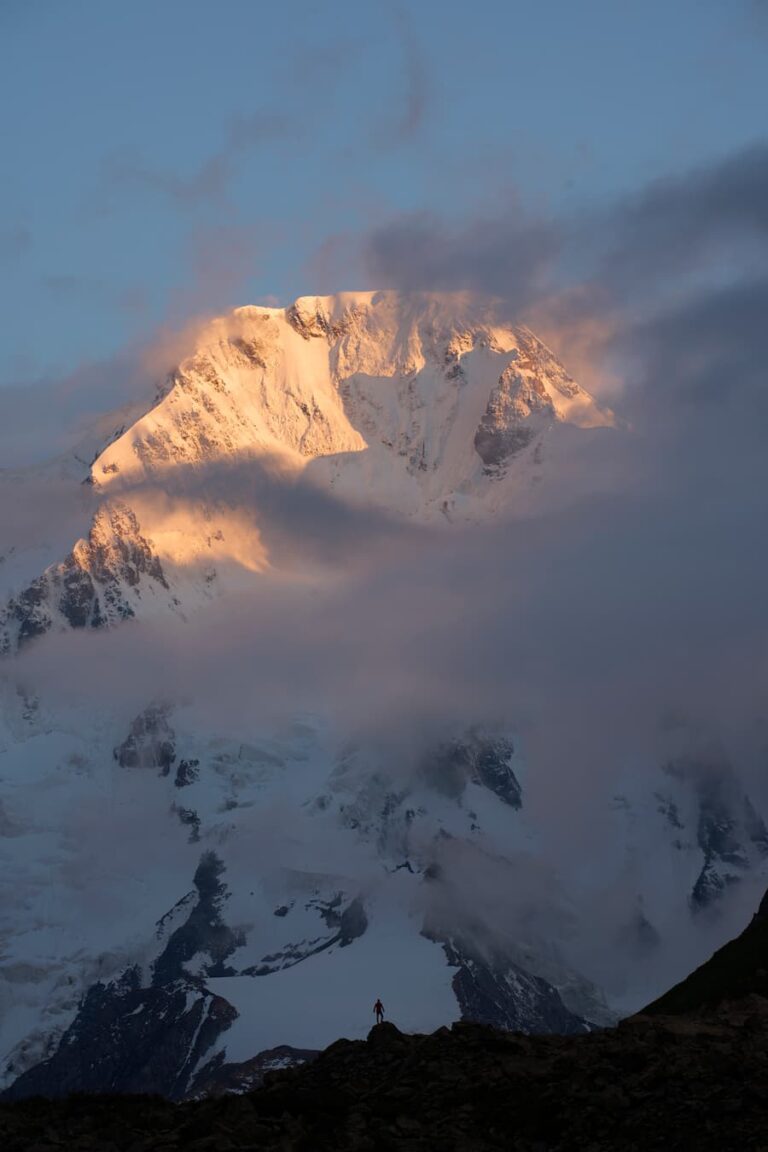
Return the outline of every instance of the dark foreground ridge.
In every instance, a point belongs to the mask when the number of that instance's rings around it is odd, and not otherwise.
[[[389,1023],[376,1026],[366,1041],[338,1041],[306,1068],[270,1073],[264,1087],[249,1094],[176,1105],[156,1097],[73,1097],[60,1101],[29,1100],[0,1107],[0,1145],[8,1152],[59,1152],[64,1149],[100,1152],[231,1152],[236,1149],[317,1152],[408,1150],[557,1152],[562,1149],[613,1152],[617,1149],[717,1151],[768,1148],[768,1000],[752,997],[715,1013],[689,1017],[634,1018],[614,1030],[577,1037],[526,1037],[472,1024],[458,1024],[429,1036],[405,1036]]]
[[[709,960],[644,1010],[646,1014],[660,1015],[685,1013],[709,1007],[715,1007],[725,1000],[737,1000],[750,995],[768,998],[768,891],[764,896],[756,913],[747,927],[739,936],[722,947]]]
[[[0,1105],[0,1147],[6,1152],[182,1152],[225,1152],[267,1150],[286,1152],[419,1152],[433,1149],[442,1152],[614,1152],[618,1150],[723,1152],[768,1149],[768,897],[744,933],[644,1012],[609,1030],[574,1036],[527,1036],[463,1022],[427,1036],[402,1034],[390,1022],[375,1026],[366,1041],[339,1040],[304,1067],[266,1073],[264,1086],[245,1095],[227,1095],[179,1105],[151,1096],[74,1096],[61,1100],[32,1099]]]

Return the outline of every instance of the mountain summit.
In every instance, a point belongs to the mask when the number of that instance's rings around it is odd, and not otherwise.
[[[279,456],[287,467],[312,470],[312,475],[342,494],[385,505],[389,510],[422,517],[459,515],[476,516],[500,507],[503,497],[494,494],[518,457],[556,423],[586,428],[609,426],[613,418],[578,386],[551,352],[528,330],[496,322],[492,309],[458,296],[405,296],[387,291],[300,298],[287,309],[245,307],[203,329],[194,352],[171,373],[157,405],[106,449],[93,464],[92,480],[105,491],[163,478],[170,468],[265,454]]]
[[[522,508],[545,468],[548,446],[559,429],[584,431],[609,427],[613,416],[595,403],[532,332],[496,321],[492,308],[462,297],[371,292],[301,298],[288,308],[244,307],[198,331],[193,350],[160,384],[154,404],[128,427],[118,424],[109,443],[96,455],[86,478],[99,502],[88,537],[16,594],[0,617],[0,651],[9,651],[52,628],[98,628],[131,617],[187,608],[222,591],[239,590],[276,562],[260,525],[266,489],[299,483],[330,500],[422,523],[469,523],[492,519]]]

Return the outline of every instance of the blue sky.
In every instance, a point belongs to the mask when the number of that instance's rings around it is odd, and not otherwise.
[[[296,294],[363,286],[353,238],[372,227],[411,212],[430,211],[458,220],[515,198],[539,213],[570,214],[629,195],[653,179],[717,159],[764,137],[768,90],[768,20],[764,0],[474,0],[404,0],[400,3],[297,0],[283,6],[247,0],[0,0],[0,125],[3,159],[0,186],[0,304],[4,320],[0,359],[0,384],[13,384],[68,372],[198,313],[271,297],[286,301]]]

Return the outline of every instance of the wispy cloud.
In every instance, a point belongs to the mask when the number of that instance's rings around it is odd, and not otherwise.
[[[75,273],[57,273],[44,276],[41,281],[42,290],[60,306],[69,306],[80,309],[83,305],[105,307],[127,316],[141,317],[146,314],[148,306],[148,295],[145,289],[138,285],[116,288],[103,279]]]
[[[7,29],[27,23],[31,20],[38,20],[56,9],[57,5],[56,0],[4,0],[0,5],[0,25]]]
[[[376,147],[393,147],[404,144],[416,138],[423,127],[428,113],[431,85],[427,60],[417,36],[411,15],[405,6],[398,2],[388,2],[382,5],[382,10],[392,30],[399,62],[399,84],[394,107],[390,115],[379,119],[373,126],[373,142]]]
[[[300,125],[281,112],[257,111],[249,115],[234,117],[228,124],[221,147],[186,175],[145,162],[137,158],[112,156],[104,162],[104,180],[105,194],[109,202],[116,195],[130,188],[142,187],[163,197],[179,209],[192,210],[207,204],[220,204],[225,199],[239,162],[250,153],[265,145],[298,138],[301,132]]]
[[[747,0],[751,27],[755,30],[762,34],[768,34],[768,3],[764,0]]]
[[[32,248],[33,242],[32,232],[25,226],[19,224],[11,227],[0,228],[0,264],[16,261]]]

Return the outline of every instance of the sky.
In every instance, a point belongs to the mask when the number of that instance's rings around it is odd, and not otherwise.
[[[755,144],[764,136],[768,88],[768,13],[764,0],[627,0],[478,0],[470,7],[457,0],[299,0],[284,6],[249,0],[131,0],[0,0],[0,132],[3,160],[0,187],[0,306],[4,320],[0,357],[0,386],[23,388],[110,359],[166,328],[246,302],[289,301],[297,295],[371,286],[388,269],[365,258],[367,235],[425,212],[460,226],[481,214],[504,215],[512,206],[559,219],[592,213],[661,177],[679,175]]]

